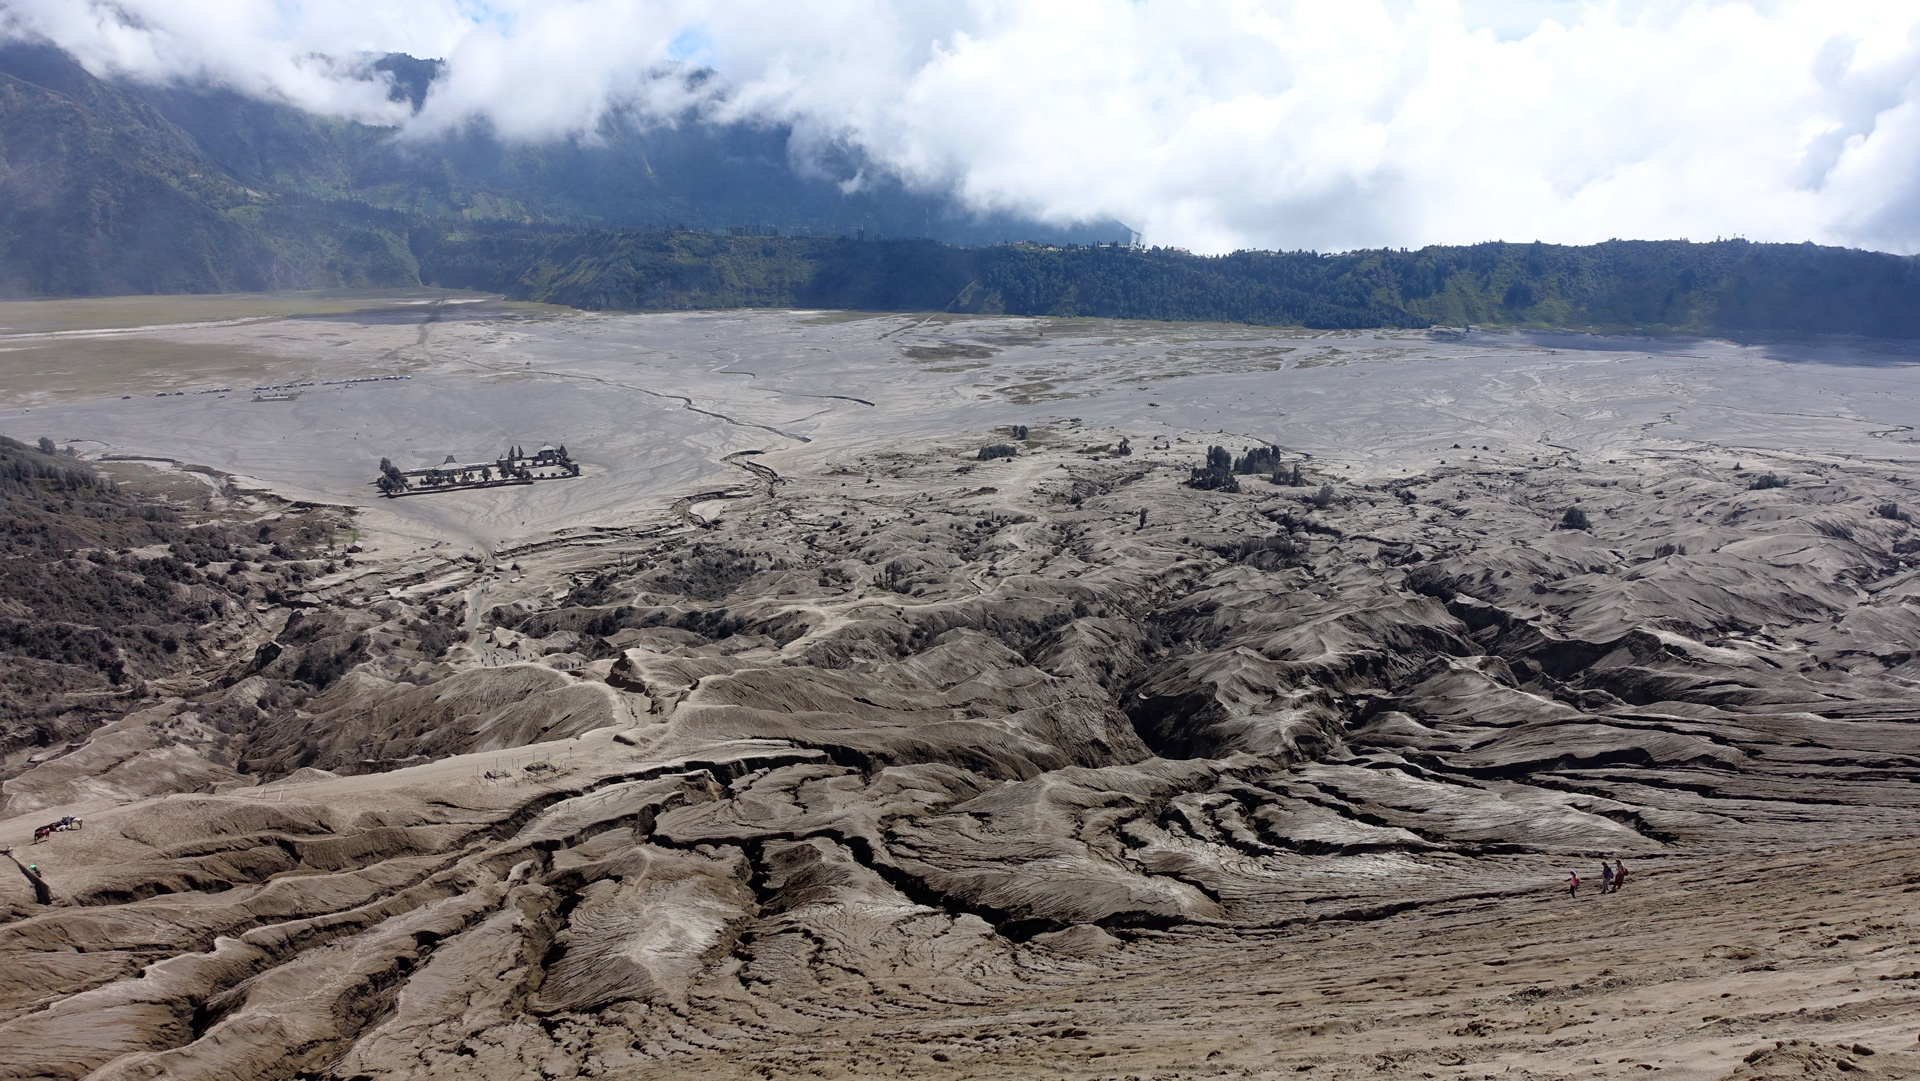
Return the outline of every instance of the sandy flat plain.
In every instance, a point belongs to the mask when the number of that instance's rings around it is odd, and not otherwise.
[[[375,521],[413,535],[483,547],[630,513],[650,500],[733,479],[718,459],[738,450],[768,450],[802,463],[935,433],[984,432],[1001,424],[1079,424],[1128,432],[1135,441],[1270,443],[1313,455],[1343,477],[1401,477],[1451,459],[1510,464],[1564,451],[1591,456],[1745,446],[1906,460],[1920,409],[1910,390],[1912,354],[1879,344],[1801,346],[1635,340],[1570,334],[1280,331],[1236,326],[796,312],[597,315],[457,294],[295,294],[284,297],[190,299],[176,310],[161,302],[18,302],[0,305],[0,430],[30,438],[45,434],[93,453],[170,457],[242,475],[294,496],[376,508]],[[457,504],[435,499],[379,500],[370,484],[381,456],[407,467],[490,458],[508,443],[562,442],[588,466],[586,483],[467,494]],[[251,387],[391,375],[405,381],[303,387],[293,402],[252,402]]]

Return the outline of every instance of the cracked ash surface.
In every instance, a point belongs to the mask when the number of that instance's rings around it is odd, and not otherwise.
[[[924,436],[829,426],[762,455],[723,454],[610,525],[500,541],[479,560],[436,558],[403,529],[372,537],[357,565],[313,578],[301,620],[261,601],[247,640],[60,755],[10,758],[0,837],[37,859],[55,897],[43,907],[17,875],[0,884],[0,1075],[50,1077],[1618,1077],[1914,1077],[1920,746],[1913,702],[1920,538],[1901,514],[1918,475],[1909,463],[1800,446],[1673,445],[1589,419],[1604,454],[1512,443],[1305,457],[1303,488],[1242,475],[1237,493],[1184,486],[1209,436],[1108,424],[1092,394],[1080,422],[1033,423],[1018,457],[979,461],[991,425]],[[363,635],[365,656],[330,684],[272,705],[304,649]],[[26,847],[31,825],[77,806],[86,828]],[[1886,440],[1884,419],[1831,421],[1833,442]],[[1762,406],[1729,395],[1682,416],[1758,416]],[[435,657],[420,628],[462,619],[457,642]],[[244,698],[258,718],[238,734],[208,727]],[[1600,858],[1626,862],[1626,888],[1599,894]],[[863,383],[871,417],[911,410]],[[1555,402],[1599,392],[1569,375]],[[1576,506],[1589,528],[1557,528]]]

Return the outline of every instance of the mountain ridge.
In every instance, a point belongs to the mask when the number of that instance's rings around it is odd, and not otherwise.
[[[691,116],[660,124],[629,117],[610,117],[593,138],[510,144],[479,123],[435,138],[402,137],[398,130],[322,116],[206,83],[147,84],[97,78],[56,47],[26,42],[0,42],[0,291],[18,297],[421,284],[406,243],[409,230],[459,228],[487,222],[579,228],[681,225],[705,229],[751,226],[834,234],[933,235],[972,243],[992,238],[995,227],[943,195],[912,192],[890,180],[845,194],[833,175],[812,176],[790,164],[788,129],[706,125]],[[369,66],[390,77],[393,97],[419,105],[438,69],[436,63],[392,53]],[[1011,221],[1017,235],[1060,241],[1125,235],[1116,222],[1071,230]],[[850,158],[838,163],[850,177],[863,163]]]
[[[866,164],[847,153],[798,167],[788,129],[606,117],[596,138],[509,144],[478,123],[432,139],[319,115],[215,86],[100,80],[55,47],[16,42],[0,45],[0,296],[26,297],[433,285],[472,288],[588,309],[807,307],[1213,321],[1337,328],[1484,325],[1729,336],[1834,334],[1920,340],[1920,271],[1911,257],[1810,245],[1621,240],[1586,246],[1494,243],[1338,253],[1241,251],[1215,257],[1117,244],[1119,223],[1068,228],[975,218],[951,199],[882,181],[848,195],[834,177],[861,175]],[[370,62],[395,99],[419,109],[441,69],[438,62],[394,54]]]

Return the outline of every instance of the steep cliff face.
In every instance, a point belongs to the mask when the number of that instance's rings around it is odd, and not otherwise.
[[[292,283],[266,242],[224,212],[245,198],[193,141],[148,105],[95,80],[63,54],[50,48],[10,44],[0,47],[0,259],[0,289],[7,295],[191,292],[269,288]]]

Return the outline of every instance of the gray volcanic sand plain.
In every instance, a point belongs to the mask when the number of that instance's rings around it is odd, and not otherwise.
[[[1446,341],[1421,332],[1304,332],[1220,325],[790,312],[600,315],[454,295],[375,296],[356,298],[294,294],[281,317],[203,297],[185,325],[118,326],[153,309],[68,301],[0,304],[0,425],[101,453],[165,456],[251,478],[296,497],[378,508],[381,527],[482,546],[638,513],[651,497],[730,479],[719,459],[737,450],[781,451],[797,463],[823,461],[844,450],[1018,423],[1116,427],[1142,446],[1156,440],[1267,442],[1310,454],[1348,478],[1391,478],[1438,466],[1460,442],[1471,460],[1508,465],[1557,452],[1692,451],[1719,445],[1883,457],[1906,455],[1920,406],[1910,391],[1912,355],[1891,347],[1763,346],[1479,332]],[[405,468],[493,457],[511,441],[531,445],[566,441],[594,483],[469,493],[460,501],[379,501],[371,483],[381,456]],[[405,374],[407,381],[304,387],[294,402],[251,402],[250,387]]]
[[[64,1077],[1867,1077],[1917,1077],[1920,579],[1913,358],[1894,347],[1747,345],[1497,333],[1338,333],[1069,320],[776,312],[600,316],[429,293],[285,298],[158,319],[139,308],[0,307],[0,432],[215,469],[208,497],[242,501],[248,489],[359,508],[360,553],[313,576],[297,614],[263,601],[231,627],[198,683],[178,682],[82,742],[5,764],[0,842],[38,863],[53,897],[38,905],[23,876],[0,877],[0,1076]],[[526,487],[379,500],[369,484],[381,455],[404,467],[564,441],[586,475]],[[1276,444],[1304,487],[1246,474],[1232,492],[1183,485],[1208,444]],[[288,704],[273,695],[320,633],[361,643],[347,674]],[[374,376],[410,379],[302,388],[295,402],[252,402],[251,387]],[[33,824],[79,812],[87,828],[27,845]],[[1597,893],[1601,857],[1632,868],[1623,892]],[[440,656],[421,627],[454,618],[463,636]],[[986,442],[1017,442],[1018,457],[979,461]]]

